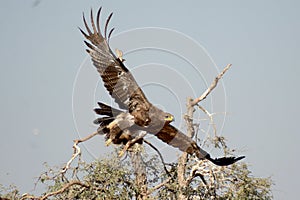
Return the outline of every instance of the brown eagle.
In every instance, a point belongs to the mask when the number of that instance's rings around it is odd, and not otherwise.
[[[112,142],[116,144],[121,143],[125,143],[133,138],[141,131],[145,131],[154,135],[164,142],[170,145],[190,154],[194,154],[200,159],[207,159],[217,165],[229,165],[245,157],[225,157],[216,159],[212,159],[208,153],[202,149],[190,138],[170,124],[174,119],[173,115],[162,110],[150,103],[130,72],[125,66],[123,62],[122,53],[117,50],[117,56],[111,51],[109,44],[109,40],[114,29],[111,29],[108,33],[108,25],[113,13],[108,16],[104,29],[104,35],[102,35],[100,28],[100,19],[101,7],[98,11],[95,24],[93,16],[92,9],[90,14],[92,30],[88,27],[84,14],[83,21],[86,28],[86,32],[80,29],[81,32],[88,41],[84,41],[88,48],[87,51],[90,56],[93,63],[102,78],[105,87],[109,93],[122,110],[115,109],[102,103],[98,103],[100,107],[95,109],[96,113],[103,116],[94,121],[100,125],[98,131],[107,134],[106,146]]]

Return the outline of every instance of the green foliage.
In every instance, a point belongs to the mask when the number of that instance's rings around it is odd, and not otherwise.
[[[184,190],[184,194],[190,199],[249,199],[272,199],[271,189],[272,183],[271,178],[258,178],[253,176],[248,168],[247,164],[241,162],[228,167],[217,167],[210,164],[209,162],[203,161],[197,164],[193,157],[188,159],[186,175],[188,176],[196,168],[198,173],[202,173],[206,183],[198,176],[194,177],[187,188],[179,188],[177,173],[177,164],[175,163],[167,167],[169,172],[164,171],[163,166],[160,161],[156,156],[150,157],[144,155],[144,159],[147,167],[147,178],[149,190],[167,180],[161,187],[151,193],[147,199],[178,199],[178,192],[180,189]],[[60,191],[57,194],[49,195],[49,199],[136,199],[139,192],[134,180],[134,172],[130,165],[130,160],[126,160],[122,161],[114,155],[105,159],[95,161],[91,163],[86,163],[80,162],[77,167],[64,174],[62,174],[59,168],[48,168],[46,172],[41,175],[39,180],[39,184],[45,184],[47,189],[42,196],[50,193]],[[21,197],[16,187],[12,186],[5,188],[1,185],[0,197],[11,199],[20,199]],[[74,184],[62,191],[62,188],[75,181],[82,184]],[[28,194],[27,198],[23,197],[23,199],[31,199]]]
[[[0,199],[5,199],[16,200],[20,198],[20,195],[18,190],[16,186],[12,185],[11,185],[7,187],[4,187],[1,183],[0,186]]]
[[[229,187],[227,191],[224,195],[223,197],[226,199],[237,199],[235,200],[244,199],[249,199],[268,200],[273,198],[272,194],[270,189],[272,185],[272,181],[271,178],[258,178],[253,176],[245,163],[240,163],[242,164],[232,166],[232,172],[231,176],[233,177],[234,182],[232,183],[234,187]]]
[[[101,160],[97,160],[91,163],[87,163],[81,162],[77,167],[73,169],[72,173],[65,174],[61,174],[60,170],[54,171],[52,168],[50,171],[54,172],[52,178],[48,177],[43,181],[48,187],[47,193],[57,191],[64,187],[67,184],[73,182],[79,182],[83,184],[75,184],[68,188],[63,192],[55,195],[56,198],[61,199],[118,199],[122,196],[122,199],[132,199],[135,191],[134,184],[132,183],[132,179],[130,169],[124,165],[115,155],[112,157]]]
[[[120,162],[118,158],[114,157],[113,159],[105,159],[101,161],[96,161],[91,164],[86,164],[84,169],[87,173],[83,181],[92,186],[87,190],[83,192],[85,196],[89,199],[117,199],[121,196],[124,199],[131,199],[134,193],[134,188],[131,176],[130,170]]]

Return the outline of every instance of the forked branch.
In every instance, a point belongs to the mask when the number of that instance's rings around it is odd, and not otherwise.
[[[195,105],[206,98],[216,86],[217,86],[218,82],[228,70],[231,66],[231,64],[228,64],[223,70],[214,80],[211,84],[209,88],[207,88],[207,89],[202,95],[197,98],[193,100],[192,105],[193,106]]]
[[[67,163],[65,166],[61,171],[62,174],[66,172],[70,167],[71,164],[77,156],[81,155],[81,150],[79,146],[78,145],[79,143],[84,142],[90,139],[99,133],[97,132],[95,132],[82,139],[80,139],[74,140],[73,148],[74,150],[73,154],[71,158]]]
[[[187,126],[187,134],[189,137],[193,137],[195,133],[194,127],[193,124],[193,114],[195,110],[194,107],[196,105],[207,97],[213,90],[217,85],[219,81],[228,70],[231,66],[231,64],[228,64],[223,70],[214,80],[209,87],[204,91],[202,95],[195,99],[194,100],[190,98],[187,101],[187,113],[185,117]],[[183,193],[183,189],[186,188],[191,181],[194,177],[194,175],[190,177],[186,178],[185,175],[185,169],[188,157],[186,152],[183,152],[181,156],[178,161],[178,167],[177,171],[178,175],[178,183],[180,187],[178,198],[179,200],[187,199],[186,195]],[[205,109],[202,110],[205,112]],[[200,178],[203,180],[203,177]],[[205,179],[204,182],[205,184]]]

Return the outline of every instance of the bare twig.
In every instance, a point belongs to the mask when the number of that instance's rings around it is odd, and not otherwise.
[[[60,194],[66,191],[66,190],[74,185],[78,185],[86,188],[89,188],[90,186],[81,182],[82,181],[74,180],[76,181],[72,181],[66,184],[60,189],[56,191],[45,194],[44,196],[38,197],[32,195],[26,194],[22,196],[21,200],[29,199],[44,200],[52,196]]]
[[[75,158],[81,154],[81,150],[79,146],[78,145],[79,143],[84,142],[90,139],[99,133],[97,132],[95,132],[82,139],[80,139],[74,140],[73,148],[74,150],[73,154],[71,158],[67,163],[63,169],[61,171],[62,174],[66,172],[70,167],[71,163],[73,162]]]
[[[79,185],[86,188],[89,188],[90,186],[85,184],[80,181],[74,180],[76,181],[72,181],[68,183],[63,187],[59,190],[49,193],[41,197],[40,200],[44,200],[51,196],[63,193],[66,190],[70,187],[74,185]]]
[[[211,124],[213,128],[214,136],[217,136],[217,131],[216,124],[214,122],[213,118],[213,114],[212,114],[203,107],[197,104],[197,107],[201,110],[209,117],[210,121]]]
[[[154,145],[149,142],[145,140],[143,141],[147,144],[157,152],[160,158],[162,163],[163,163],[163,166],[165,171],[169,176],[169,172],[166,167],[166,164],[161,153],[160,152]]]
[[[223,76],[226,72],[231,66],[231,64],[228,64],[223,70],[214,80],[210,86],[202,95],[197,98],[193,100],[192,105],[193,106],[195,105],[206,98],[215,87],[217,86],[218,82]]]

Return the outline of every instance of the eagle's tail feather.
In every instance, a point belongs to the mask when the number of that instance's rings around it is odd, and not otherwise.
[[[110,106],[100,102],[98,102],[99,108],[95,108],[94,110],[98,115],[102,115],[102,117],[98,118],[93,121],[93,123],[99,125],[99,127],[97,130],[98,133],[102,135],[105,134],[106,134],[107,138],[109,138],[109,134],[110,130],[107,127],[109,124],[115,120],[115,116],[116,116],[123,111],[120,111],[120,110],[110,107]]]
[[[112,117],[100,117],[102,118],[98,118],[93,121],[94,124],[100,125],[104,124],[108,124],[116,118]]]
[[[123,111],[117,110],[119,109],[112,108],[112,107],[100,102],[98,102],[99,108],[95,108],[94,111],[99,115],[104,115],[112,117],[117,115],[121,113]]]

